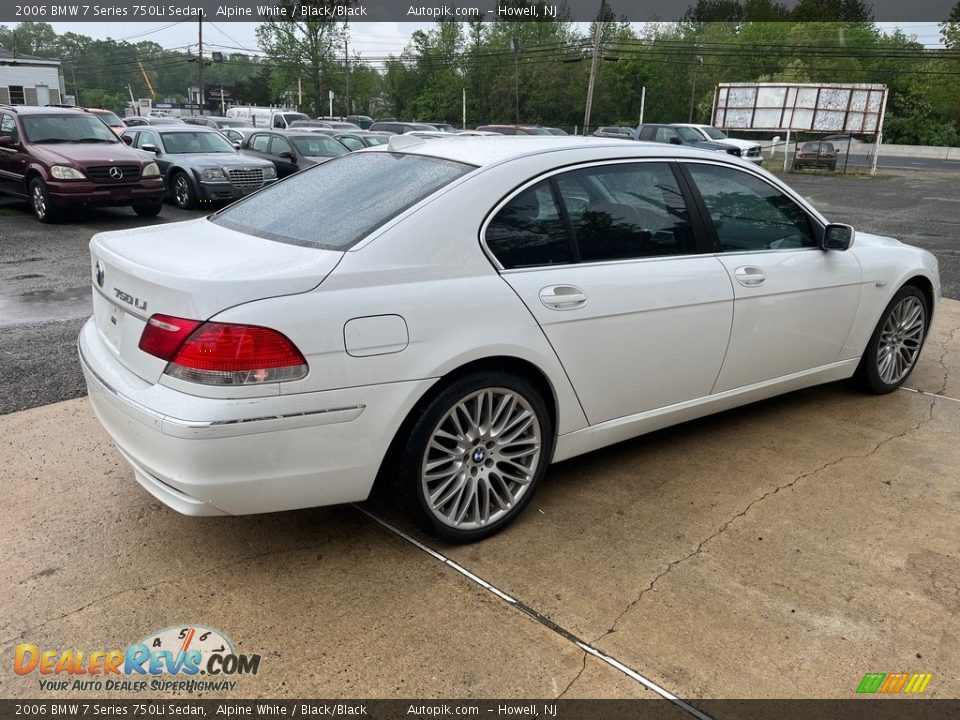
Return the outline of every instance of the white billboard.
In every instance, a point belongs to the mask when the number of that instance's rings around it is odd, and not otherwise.
[[[858,134],[877,134],[882,131],[883,118],[887,96],[887,86],[880,84],[812,84],[778,83],[722,83],[716,87],[713,114],[713,126],[724,129],[779,131],[785,130]]]

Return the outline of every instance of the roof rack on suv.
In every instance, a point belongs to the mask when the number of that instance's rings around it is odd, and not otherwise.
[[[4,108],[5,109],[10,110],[16,113],[17,112],[17,108],[18,106],[12,104],[4,103],[0,103],[0,108]]]
[[[57,104],[49,103],[44,106],[47,107],[68,108],[73,109],[83,109],[76,105],[66,104]]]

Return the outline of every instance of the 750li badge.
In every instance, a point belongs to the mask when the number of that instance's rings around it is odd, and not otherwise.
[[[135,297],[118,288],[114,288],[116,298],[145,312],[147,308],[147,301]]]

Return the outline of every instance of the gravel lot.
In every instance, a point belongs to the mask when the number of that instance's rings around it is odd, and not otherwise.
[[[139,227],[156,221],[141,220],[129,209],[91,210],[58,226],[41,225],[29,215],[27,204],[0,197],[0,390],[0,415],[84,395],[85,389],[73,347],[81,325],[90,312],[88,242],[95,232]],[[932,251],[939,259],[945,297],[960,299],[960,202],[955,189],[960,175],[925,171],[875,177],[834,177],[808,173],[788,173],[784,179],[816,205],[830,220],[848,222],[861,230],[894,236]],[[173,222],[201,216],[205,211],[185,212],[167,203],[158,221]]]

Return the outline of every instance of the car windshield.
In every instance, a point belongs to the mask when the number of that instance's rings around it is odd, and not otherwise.
[[[547,129],[539,127],[528,127],[523,129],[527,134],[536,135],[552,135]]]
[[[290,139],[300,153],[309,157],[336,157],[347,154],[349,152],[346,147],[336,140],[321,134],[314,134],[310,136],[305,136],[291,137]]]
[[[471,165],[426,156],[380,152],[360,152],[349,154],[292,176],[279,184],[265,189],[224,209],[211,218],[213,222],[238,231],[283,243],[324,249],[345,250],[406,209],[474,169]]]
[[[113,113],[108,111],[94,111],[93,114],[100,118],[105,123],[109,126],[119,126],[123,124],[119,117]]]
[[[381,136],[366,136],[365,139],[366,144],[370,146],[375,146],[388,143],[389,141],[389,137]]]
[[[198,131],[183,132],[162,132],[161,136],[165,152],[169,154],[212,153],[236,153],[235,148],[220,134],[216,132]]]
[[[710,139],[715,140],[721,140],[728,139],[724,133],[717,129],[709,126],[705,126],[700,128]]]
[[[24,134],[34,144],[47,143],[79,142],[90,143],[115,143],[120,142],[115,134],[98,118],[87,113],[36,115],[23,115]]]
[[[703,137],[696,130],[690,127],[678,127],[675,128],[683,139],[689,142],[703,142]]]
[[[289,113],[284,113],[282,114],[288,125],[294,122],[299,121],[308,121],[311,119],[307,115],[302,113],[296,112],[291,112]]]

